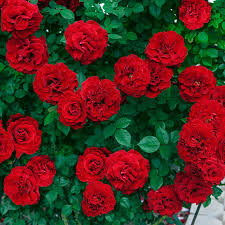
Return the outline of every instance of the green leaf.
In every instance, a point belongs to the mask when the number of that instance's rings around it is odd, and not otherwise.
[[[115,132],[116,131],[116,127],[114,125],[110,125],[106,127],[105,127],[103,131],[103,133],[106,140],[107,138],[112,136]]]
[[[51,203],[55,201],[58,195],[59,194],[55,191],[57,190],[53,190],[49,191],[46,195],[47,196],[45,196],[49,203]]]
[[[23,98],[26,94],[26,92],[22,89],[18,89],[20,90],[16,90],[15,95],[16,98]]]
[[[181,133],[177,130],[173,131],[170,133],[170,138],[171,142],[175,144],[176,143],[179,141],[179,133]]]
[[[207,199],[203,204],[204,208],[205,208],[210,205],[211,201],[211,197],[209,195]]]
[[[165,5],[166,0],[155,0],[155,4],[159,7],[161,8],[164,3]]]
[[[121,118],[116,121],[115,126],[117,128],[125,128],[129,126],[131,122],[131,120],[125,117],[123,118]]]
[[[156,137],[152,136],[147,136],[143,138],[138,144],[139,147],[144,151],[148,153],[152,153],[158,150],[160,146],[160,142],[159,141]]]
[[[183,225],[183,224],[178,218],[176,214],[174,216],[173,214],[174,223],[177,225]]]
[[[63,18],[70,20],[74,20],[75,19],[74,14],[72,11],[66,8],[62,9],[64,10],[60,10],[60,13]]]
[[[122,39],[122,36],[121,36],[117,34],[109,34],[109,36],[108,34],[109,38],[115,40]]]
[[[35,4],[35,6],[38,2],[38,0],[30,0],[31,5],[32,4]]]
[[[213,186],[213,194],[212,194],[217,200],[218,198],[222,193],[223,192],[219,187],[215,186]]]
[[[208,34],[205,32],[200,32],[197,37],[197,38],[199,42],[204,44],[208,43]]]
[[[122,129],[118,129],[115,134],[115,138],[119,144],[129,147],[130,147],[131,141],[131,137],[130,133],[126,130]]]
[[[127,35],[127,39],[130,40],[137,40],[137,36],[136,33],[132,32],[128,32]]]
[[[169,136],[166,130],[161,127],[158,127],[156,130],[156,136],[162,145],[163,144],[168,144],[169,140]]]
[[[170,158],[172,154],[172,147],[169,145],[164,145],[160,146],[160,154],[162,158],[167,160],[170,159]]]
[[[130,208],[130,203],[129,198],[125,197],[122,197],[120,200],[120,205],[125,208]]]
[[[69,126],[66,126],[59,121],[57,121],[57,128],[66,136],[69,134],[70,128]]]
[[[140,3],[136,3],[133,9],[133,12],[136,13],[140,13],[144,11],[144,8],[142,4]]]
[[[207,50],[208,57],[209,56],[212,58],[217,58],[218,56],[218,50],[213,48],[210,48],[208,49]]]
[[[62,214],[67,217],[70,215],[71,215],[72,211],[72,206],[70,205],[64,205],[62,209]]]
[[[156,18],[160,15],[161,11],[161,8],[157,7],[155,4],[151,4],[149,7],[149,10],[150,14]]]
[[[159,175],[158,174],[157,170],[153,169],[150,171],[150,185],[152,188],[152,189],[156,191],[157,190],[163,185],[163,178]]]
[[[45,126],[53,122],[57,117],[57,112],[55,111],[50,112],[45,118],[44,121],[44,126]]]

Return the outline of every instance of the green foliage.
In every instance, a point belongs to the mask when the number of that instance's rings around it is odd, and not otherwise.
[[[183,169],[184,163],[179,158],[176,147],[179,137],[179,133],[186,119],[191,105],[180,99],[178,88],[174,85],[154,99],[128,97],[126,103],[122,104],[119,112],[108,121],[100,123],[88,122],[83,129],[75,130],[65,126],[58,121],[57,107],[41,102],[33,91],[32,83],[34,79],[34,75],[25,75],[12,69],[5,60],[7,39],[11,36],[9,34],[0,32],[0,116],[5,124],[10,115],[21,113],[33,117],[38,121],[43,132],[41,148],[35,155],[47,154],[55,161],[57,173],[53,183],[50,187],[40,189],[41,198],[38,205],[22,207],[14,205],[4,193],[2,184],[0,190],[1,200],[0,213],[6,225],[66,225],[90,225],[94,224],[117,225],[128,224],[131,220],[135,225],[144,224],[152,224],[156,219],[156,215],[143,212],[140,199],[141,195],[145,197],[150,187],[156,190],[163,185],[172,184],[177,171]],[[78,74],[78,80],[80,84],[89,76],[97,75],[101,78],[113,79],[114,73],[114,65],[120,57],[133,53],[145,59],[144,51],[150,38],[155,33],[161,31],[174,30],[183,36],[188,50],[188,55],[181,67],[174,70],[173,82],[177,83],[177,76],[185,68],[192,65],[201,64],[214,72],[218,85],[224,84],[225,72],[224,40],[225,32],[225,19],[224,0],[218,0],[212,6],[212,17],[209,23],[199,30],[189,31],[178,18],[178,8],[181,1],[173,0],[103,0],[90,0],[84,1],[84,7],[79,7],[75,14],[51,0],[49,7],[42,10],[44,18],[41,24],[41,29],[34,35],[46,37],[49,53],[49,63],[63,62],[72,70]],[[119,192],[115,192],[117,204],[114,210],[108,214],[93,218],[89,218],[84,215],[81,208],[82,195],[87,184],[78,180],[75,175],[75,169],[78,158],[84,151],[86,147],[94,147],[106,147],[114,152],[121,149],[137,149],[150,163],[151,169],[147,183],[139,192],[129,195],[123,195]],[[103,57],[90,65],[86,66],[74,61],[65,49],[65,41],[64,32],[68,25],[78,20],[95,20],[109,33],[109,45]],[[1,185],[5,176],[16,166],[25,165],[32,156],[24,155],[17,161],[14,154],[10,159],[1,164],[0,171]],[[219,189],[214,187],[214,196],[218,197],[220,193]],[[100,6],[104,1],[104,6]]]

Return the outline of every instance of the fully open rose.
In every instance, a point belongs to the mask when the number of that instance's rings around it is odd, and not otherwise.
[[[20,39],[10,38],[7,43],[7,49],[6,58],[10,65],[12,67],[19,72],[22,72],[28,74],[33,74],[37,72],[44,64],[48,63],[48,59],[49,55],[48,52],[45,38],[43,36],[39,38],[35,36],[31,36],[25,39]]]
[[[56,172],[54,162],[46,155],[42,155],[40,156],[36,156],[31,159],[27,164],[26,166],[32,171],[36,179],[37,185],[40,187],[46,187],[52,184],[54,176],[55,176]]]
[[[120,191],[124,194],[130,194],[138,190],[138,189],[143,187],[147,180],[150,167],[148,160],[143,157],[140,153],[135,150],[131,150],[127,152],[124,150],[120,150],[110,155],[107,160],[107,179],[113,186],[117,191]]]
[[[23,153],[30,154],[34,154],[37,150],[38,152],[41,143],[41,139],[42,131],[38,129],[39,126],[38,121],[28,116],[24,116],[20,114],[16,114],[16,115],[11,116],[9,121],[7,123],[7,129],[12,139],[13,145],[14,143],[16,153],[16,157],[19,158]]]
[[[183,0],[179,8],[179,16],[180,20],[184,22],[184,24],[188,29],[193,30],[198,29],[204,26],[204,24],[209,22],[211,15],[211,7],[209,3],[205,0]]]
[[[83,181],[84,182],[89,182],[98,180],[102,180],[106,175],[107,169],[106,164],[106,160],[107,158],[111,153],[108,149],[104,148],[90,147],[92,148],[88,148],[85,150],[83,155],[79,156],[78,162],[76,168],[76,174],[79,180]]]
[[[19,166],[12,169],[10,174],[4,178],[4,191],[13,202],[17,205],[23,205],[21,206],[37,204],[40,198],[39,189],[36,180],[32,171],[26,167]]]
[[[46,64],[37,71],[33,85],[34,90],[41,100],[54,105],[58,102],[61,95],[66,91],[71,90],[69,91],[74,91],[78,86],[77,74],[71,70],[63,63],[58,63],[54,65],[48,64]]]
[[[9,0],[5,7],[3,7],[1,15],[1,25],[2,31],[12,32],[13,36],[16,38],[24,39],[36,32],[39,28],[43,17],[42,17],[37,6],[28,2],[25,0]]]
[[[101,28],[101,26],[96,22],[92,20],[90,20],[85,23],[84,21],[78,21],[68,26],[68,27],[65,32],[66,44],[66,49],[69,53],[74,59],[75,61],[79,61],[83,64],[87,65],[95,61],[99,58],[101,58],[106,50],[108,39],[107,31]]]
[[[94,181],[96,182],[91,182],[87,185],[86,189],[83,194],[83,199],[81,203],[82,208],[85,215],[94,217],[99,215],[106,214],[114,209],[116,202],[112,189],[109,184],[105,184],[99,181]]]

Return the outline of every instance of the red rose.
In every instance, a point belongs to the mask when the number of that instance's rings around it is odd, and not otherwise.
[[[79,61],[83,64],[87,65],[97,60],[97,59],[102,57],[106,50],[108,39],[108,35],[106,30],[102,29],[98,23],[94,21],[90,20],[85,23],[84,21],[78,21],[68,26],[68,27],[65,32],[66,44],[66,49],[69,53],[74,59],[75,61]]]
[[[60,5],[62,5],[66,7],[72,11],[75,12],[77,8],[80,4],[79,0],[66,0],[68,1],[62,0],[56,0],[56,3]]]
[[[180,131],[180,136],[179,141],[177,146],[180,157],[185,161],[190,162],[195,162],[201,159],[214,156],[216,155],[216,150],[218,143],[216,137],[215,137],[211,126],[205,123],[200,120],[192,120],[184,125],[181,132]]]
[[[9,63],[11,67],[20,72],[22,72],[28,74],[34,74],[38,70],[45,64],[49,62],[48,61],[49,54],[48,54],[46,42],[44,37],[38,38],[34,36],[31,36],[26,39],[20,40],[21,39],[10,38],[7,43],[7,49],[6,58]]]
[[[0,0],[0,8],[6,5],[8,0]]]
[[[40,149],[39,148],[39,147],[41,143],[41,139],[42,131],[38,129],[39,126],[38,121],[28,116],[24,116],[20,114],[16,114],[11,116],[9,121],[7,123],[7,129],[13,140],[13,145],[14,143],[16,153],[16,157],[18,158],[24,153],[29,154],[33,154]]]
[[[99,215],[106,214],[114,209],[116,202],[112,189],[109,184],[105,184],[99,181],[95,181],[95,182],[88,183],[86,189],[83,194],[83,199],[81,203],[82,208],[85,215],[95,217]]]
[[[171,217],[175,214],[181,211],[183,202],[179,199],[174,189],[174,185],[168,185],[162,187],[156,191],[152,190],[148,193],[148,200],[147,198],[149,209],[154,211],[154,213],[158,213],[162,216],[166,216],[164,215]]]
[[[145,95],[150,98],[154,98],[158,96],[161,92],[167,89],[171,86],[171,81],[170,81],[173,75],[173,70],[165,67],[165,66],[158,63],[150,60],[149,59],[145,61],[147,62],[150,73],[150,81],[147,87],[147,89]]]
[[[219,136],[221,132],[223,132],[225,125],[225,109],[221,104],[216,101],[212,100],[204,100],[194,104],[191,108],[189,115],[188,121],[190,121],[194,119],[199,119],[206,123],[210,124],[213,128],[214,131],[217,136]]]
[[[36,32],[39,28],[43,17],[40,13],[38,8],[37,5],[32,4],[28,2],[25,0],[10,0],[5,7],[2,8],[1,19],[1,25],[2,31],[12,32],[13,36],[16,38],[24,39]]]
[[[54,176],[55,176],[56,172],[54,162],[46,155],[42,155],[40,156],[36,156],[31,159],[27,164],[26,166],[33,172],[37,182],[37,185],[40,187],[46,187],[52,184]]]
[[[174,31],[168,31],[166,32],[161,32],[154,34],[152,38],[149,41],[149,43],[145,51],[145,53],[149,59],[160,63],[165,65],[166,66],[176,66],[182,63],[187,55],[187,49],[185,46],[184,40],[182,36],[178,34]]]
[[[79,180],[83,182],[89,182],[98,180],[102,180],[106,175],[106,171],[107,169],[106,164],[106,160],[107,158],[111,153],[108,149],[104,148],[90,147],[92,148],[87,148],[82,156],[79,156],[78,162],[76,168],[76,174]]]
[[[218,143],[217,155],[217,158],[223,162],[224,162],[225,165],[225,133],[219,137],[218,140],[219,145]]]
[[[107,178],[108,180],[116,190],[120,191],[124,194],[130,194],[137,191],[138,189],[143,187],[147,180],[148,179],[148,175],[150,168],[148,160],[144,158],[143,157],[140,153],[133,149],[127,152],[125,150],[121,150],[110,155],[107,159],[107,168],[108,166],[107,174]]]
[[[4,130],[4,128],[2,126],[2,120],[0,120],[0,163],[1,163],[6,160],[10,158],[12,153],[14,150],[14,146],[12,142],[12,139],[8,132]]]
[[[201,179],[196,177],[190,176],[183,172],[181,172],[176,175],[175,184],[175,190],[179,198],[184,201],[188,204],[191,203],[195,203],[197,204],[202,203],[206,201],[208,196],[212,194],[213,192],[211,185],[205,182]]]
[[[80,94],[80,90],[79,90],[74,93],[75,92],[69,91],[65,92],[60,98],[58,103],[58,107],[57,112],[60,114],[59,121],[65,125],[68,126],[72,127],[74,129],[78,129],[83,127],[87,120],[87,115],[86,110],[83,99],[82,98]]]
[[[40,198],[39,189],[37,185],[36,180],[32,171],[26,167],[19,166],[12,169],[10,174],[4,178],[4,191],[12,201],[14,203],[17,205],[23,205],[21,206],[37,204]]]
[[[188,29],[193,30],[198,29],[204,26],[204,23],[208,23],[210,19],[211,15],[211,7],[209,3],[207,1],[203,0],[183,0],[179,8],[179,18],[184,24]]]
[[[145,94],[146,89],[150,81],[149,71],[147,63],[136,55],[131,54],[131,55],[120,58],[114,67],[115,73],[114,81],[119,89],[125,93],[127,95],[136,97],[140,97]]]
[[[67,90],[74,91],[78,86],[77,74],[72,71],[63,63],[57,63],[56,65],[46,64],[37,71],[33,85],[34,90],[41,100],[54,105],[58,102],[61,95]]]
[[[224,179],[225,175],[225,166],[223,162],[218,160],[217,158],[207,158],[205,159],[195,163],[186,163],[185,168],[186,173],[187,171],[188,176],[192,177],[194,176],[197,178],[203,179],[203,180],[211,185],[218,185]]]
[[[184,71],[179,74],[178,79],[179,83],[180,95],[185,101],[194,102],[206,99],[209,99],[213,90],[215,87],[216,83],[216,79],[213,75],[213,72],[202,66],[193,66],[186,68]]]
[[[89,77],[87,80],[82,83],[82,87],[81,94],[85,102],[85,104],[87,111],[88,118],[94,121],[103,121],[107,120],[113,115],[117,113],[120,108],[120,104],[121,98],[119,90],[117,90],[115,84],[111,81],[107,79],[100,80],[97,76],[92,76],[94,77]]]
[[[221,86],[216,86],[212,93],[211,99],[218,101],[220,103],[225,107],[225,85]]]

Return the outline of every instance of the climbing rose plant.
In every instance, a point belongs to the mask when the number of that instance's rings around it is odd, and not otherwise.
[[[0,220],[7,225],[78,225],[103,224],[107,225],[138,224],[159,224],[165,220],[170,224],[180,224],[176,214],[184,207],[190,207],[191,203],[202,204],[205,208],[210,204],[211,198],[218,198],[222,192],[218,186],[225,177],[225,81],[225,40],[225,11],[222,0],[210,3],[205,0],[128,0],[81,1],[77,0],[60,1],[40,0],[0,0],[1,15],[0,50],[0,164],[1,199]]]

